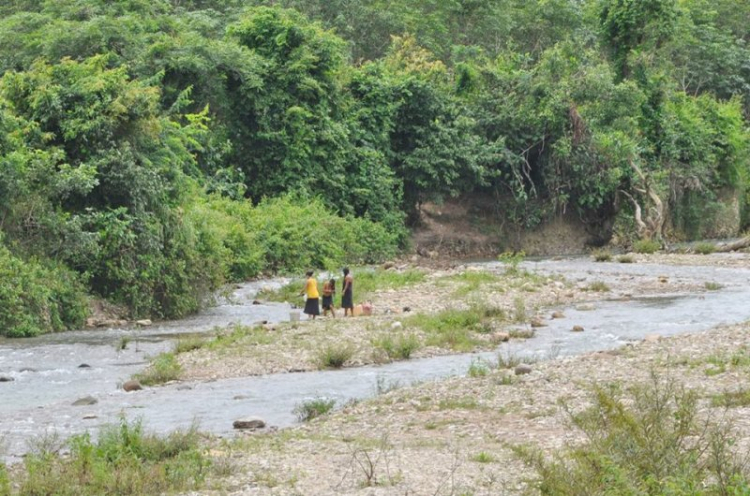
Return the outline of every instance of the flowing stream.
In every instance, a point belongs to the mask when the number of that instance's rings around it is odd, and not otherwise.
[[[280,284],[279,280],[239,285],[231,297],[193,318],[160,324],[146,329],[112,329],[69,332],[21,340],[0,339],[0,377],[13,380],[0,383],[0,442],[5,445],[5,459],[14,460],[29,450],[34,440],[96,431],[100,426],[117,422],[120,417],[141,418],[150,431],[165,432],[197,423],[201,430],[231,436],[233,420],[250,415],[263,417],[270,426],[286,427],[295,424],[294,406],[307,399],[327,396],[338,403],[373,396],[384,385],[405,384],[465,374],[473,359],[495,360],[497,353],[543,359],[614,348],[652,334],[668,335],[705,330],[720,324],[738,323],[750,319],[750,268],[601,263],[582,259],[524,262],[525,269],[545,274],[558,274],[577,283],[600,281],[614,285],[618,279],[667,276],[671,282],[719,283],[723,286],[716,291],[645,298],[606,299],[606,292],[590,311],[562,308],[567,318],[549,321],[532,339],[502,344],[495,352],[446,356],[332,371],[283,374],[192,383],[180,383],[127,394],[119,386],[147,365],[148,357],[172,348],[179,335],[203,333],[232,323],[251,324],[261,321],[278,322],[290,319],[290,306],[285,304],[252,305],[252,300],[261,285]],[[95,397],[97,404],[73,407],[72,403],[84,396]],[[123,337],[131,342],[124,351],[117,348]],[[585,327],[584,333],[569,332],[573,324]],[[730,258],[734,255],[713,255]]]

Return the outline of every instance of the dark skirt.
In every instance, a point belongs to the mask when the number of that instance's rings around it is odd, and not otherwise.
[[[333,296],[326,296],[324,295],[322,299],[322,306],[323,310],[331,310],[333,307]]]
[[[349,308],[349,309],[353,308],[353,295],[351,291],[346,291],[342,296],[342,300],[341,307],[344,308]]]
[[[305,304],[304,313],[308,315],[316,315],[314,316],[320,315],[319,300],[318,298],[308,298]]]

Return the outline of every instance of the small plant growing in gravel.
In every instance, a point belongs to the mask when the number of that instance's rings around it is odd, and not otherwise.
[[[346,362],[352,358],[355,352],[354,347],[349,343],[332,343],[319,350],[317,359],[319,364],[322,368],[340,368],[344,366]]]
[[[608,262],[612,260],[612,254],[608,250],[600,249],[592,251],[592,255],[595,262]]]
[[[622,255],[617,258],[617,262],[627,264],[634,263],[635,261],[634,257],[631,255]]]
[[[497,365],[498,369],[510,369],[515,367],[521,363],[521,359],[520,358],[509,353],[505,355],[499,353],[497,357]]]
[[[122,336],[118,341],[115,346],[117,352],[123,351],[126,349],[130,342],[130,337],[126,336]]]
[[[482,451],[470,457],[470,460],[477,463],[492,463],[496,460],[492,455],[486,452]]]
[[[530,339],[534,337],[537,332],[533,329],[511,329],[508,333],[509,337],[513,339]]]
[[[418,350],[420,346],[419,338],[413,334],[401,334],[396,336],[387,335],[373,342],[374,346],[383,350],[387,357],[391,360],[399,359],[406,360],[410,358],[414,351]]]
[[[527,319],[527,312],[525,303],[524,298],[518,296],[513,300],[514,308],[513,317],[515,322],[525,322]]]
[[[497,381],[496,380],[497,385],[504,386],[509,386],[514,384],[515,382],[514,376],[511,374],[506,373],[501,375]]]
[[[178,340],[175,350],[176,354],[186,353],[192,351],[203,348],[208,342],[203,338],[197,337],[185,337]]]
[[[716,291],[721,289],[724,287],[720,284],[715,282],[705,282],[705,289],[711,291]]]
[[[633,250],[637,253],[647,254],[651,254],[655,253],[660,250],[661,247],[659,241],[644,239],[636,241],[633,245]]]
[[[605,283],[601,281],[595,281],[590,284],[587,288],[588,291],[601,292],[606,292],[610,291],[610,290],[609,286]]]
[[[146,370],[133,376],[137,381],[146,386],[151,386],[161,384],[178,379],[182,371],[182,368],[177,359],[174,353],[160,353],[151,363]]]
[[[519,264],[525,259],[525,253],[522,251],[518,252],[504,252],[498,256],[498,260],[507,266],[505,271],[506,275],[515,276],[520,274]]]
[[[472,361],[469,367],[468,372],[469,377],[475,378],[488,376],[489,371],[489,367],[487,363],[480,359],[472,360]]]
[[[311,400],[305,401],[295,406],[293,412],[297,417],[299,421],[306,422],[326,414],[334,408],[336,400],[323,398],[316,398]]]
[[[706,242],[698,242],[694,247],[694,251],[699,254],[706,255],[712,254],[716,251],[716,247],[714,244]]]

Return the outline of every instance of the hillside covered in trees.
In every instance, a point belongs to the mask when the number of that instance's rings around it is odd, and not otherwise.
[[[693,239],[716,234],[716,225],[727,222],[734,233],[748,226],[750,75],[750,3],[733,0],[193,0],[10,0],[0,5],[0,334],[20,336],[81,326],[88,312],[88,293],[125,305],[134,316],[178,317],[197,310],[220,285],[270,272],[380,261],[408,245],[408,227],[419,222],[420,205],[469,192],[494,197],[497,215],[528,230],[563,212],[573,212],[605,241],[615,230],[631,237]]]

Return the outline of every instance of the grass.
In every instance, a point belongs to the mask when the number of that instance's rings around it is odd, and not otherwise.
[[[458,285],[452,294],[457,297],[461,297],[466,296],[477,291],[485,286],[496,284],[501,281],[500,277],[492,273],[484,271],[467,271],[442,279],[441,282],[447,282],[453,285]]]
[[[438,404],[438,408],[441,410],[475,410],[479,408],[479,404],[476,399],[472,396],[467,396],[460,398],[452,398],[441,400]]]
[[[539,493],[550,495],[604,494],[621,495],[686,495],[690,494],[713,495],[748,494],[750,490],[748,466],[736,445],[735,433],[730,423],[714,423],[700,415],[697,395],[672,381],[665,381],[653,376],[651,381],[632,388],[625,393],[620,387],[595,386],[591,395],[591,406],[582,412],[566,407],[573,426],[583,432],[586,443],[573,445],[550,456],[537,449],[516,446],[514,451],[537,470],[538,478],[534,484]]]
[[[721,289],[724,287],[720,284],[715,282],[705,282],[705,289],[711,291],[716,291]]]
[[[104,494],[133,495],[181,493],[199,489],[211,471],[211,465],[200,446],[200,435],[194,427],[185,431],[177,431],[162,437],[145,433],[140,422],[129,423],[123,419],[120,424],[103,428],[95,442],[86,434],[73,437],[64,444],[70,453],[63,455],[59,449],[48,449],[49,445],[41,443],[27,456],[23,464],[3,476],[0,468],[0,495],[69,495],[96,496]],[[14,494],[10,490],[11,486],[18,490]]]
[[[635,261],[634,257],[631,255],[622,255],[617,258],[618,263],[629,264],[634,263]]]
[[[636,253],[647,254],[651,254],[655,253],[660,250],[661,246],[659,242],[654,240],[643,239],[636,241],[633,245],[633,249]]]
[[[130,337],[126,336],[122,336],[118,341],[115,346],[115,348],[117,352],[123,351],[126,349],[130,342]]]
[[[509,337],[513,339],[530,339],[534,337],[537,332],[533,329],[511,329],[508,333]]]
[[[589,286],[585,289],[588,291],[601,292],[606,292],[610,291],[610,287],[605,283],[601,281],[595,281],[588,285]]]
[[[330,412],[335,407],[335,400],[323,398],[316,398],[311,400],[305,401],[299,404],[294,408],[293,412],[297,417],[299,421],[306,422],[324,415]]]
[[[237,325],[232,328],[230,332],[220,334],[214,339],[204,345],[209,349],[215,351],[234,348],[237,344],[258,345],[265,345],[272,344],[275,339],[273,334],[261,326],[250,327],[250,326]]]
[[[497,365],[498,369],[512,369],[522,363],[522,360],[518,357],[514,355],[509,354],[503,355],[498,353],[497,360]]]
[[[481,342],[471,334],[487,332],[490,328],[489,324],[491,320],[505,319],[505,313],[500,309],[492,306],[477,302],[467,309],[447,309],[435,314],[419,314],[412,316],[405,320],[405,325],[417,327],[423,330],[428,335],[426,345],[448,348],[458,351],[470,351]]]
[[[513,302],[514,308],[513,317],[514,321],[518,323],[525,322],[528,317],[526,306],[524,298],[520,296],[515,297]]]
[[[420,348],[421,344],[418,337],[414,334],[400,334],[393,336],[389,334],[373,341],[373,346],[382,350],[390,360],[406,360],[410,358],[414,352]]]
[[[497,460],[490,454],[486,452],[482,451],[470,457],[470,461],[478,463],[493,463]]]
[[[363,268],[354,268],[351,273],[354,279],[353,288],[353,295],[355,304],[369,300],[376,291],[388,289],[398,289],[412,286],[423,283],[426,278],[426,272],[414,269],[403,271]],[[283,302],[303,302],[299,294],[304,285],[304,279],[296,279],[278,289],[262,291],[258,294],[259,298],[270,301]],[[336,276],[338,296],[341,294],[343,278],[340,275]],[[319,278],[319,287],[322,288],[323,279]]]
[[[182,368],[173,352],[166,352],[160,354],[152,360],[151,364],[142,372],[134,375],[133,378],[137,380],[144,386],[152,386],[166,383],[178,379],[182,371]]]
[[[608,250],[602,249],[597,249],[592,252],[592,255],[595,262],[608,262],[612,260],[612,254]]]
[[[472,361],[468,369],[468,376],[473,378],[486,377],[489,373],[490,368],[488,364],[484,361],[480,359],[472,360]]]
[[[321,368],[341,368],[354,356],[355,350],[354,346],[350,343],[329,343],[318,351],[317,356],[317,362]]]
[[[711,398],[711,402],[712,406],[719,407],[730,408],[745,407],[750,405],[750,389],[742,389],[742,390],[730,392],[726,392],[716,395]]]
[[[199,349],[200,349],[208,345],[209,341],[205,338],[201,337],[183,337],[178,340],[175,349],[175,353],[178,354],[185,353]]]
[[[716,251],[716,247],[714,244],[707,242],[698,242],[694,247],[694,251],[699,254],[706,255],[712,254]]]

